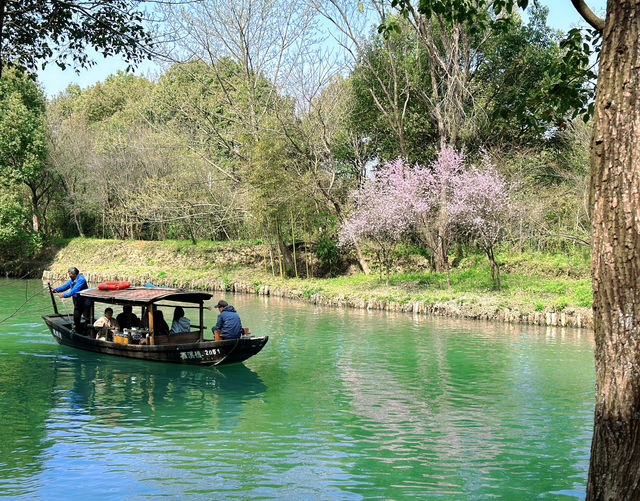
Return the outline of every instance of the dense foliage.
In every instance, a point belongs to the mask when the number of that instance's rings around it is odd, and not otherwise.
[[[137,62],[146,57],[150,48],[151,38],[142,25],[143,13],[139,8],[140,0],[87,0],[83,1],[41,0],[3,0],[0,4],[0,77],[4,65],[14,65],[31,71],[52,61],[64,70],[69,58],[74,66],[86,67],[95,63],[86,48],[91,47],[106,55],[120,54],[128,61]]]
[[[40,233],[40,220],[46,209],[41,201],[48,193],[52,184],[51,175],[45,170],[47,126],[45,116],[45,102],[42,92],[35,82],[16,71],[10,70],[0,80],[0,249],[5,262],[29,256],[38,250],[42,237]]]
[[[346,13],[350,3],[320,4],[305,8],[293,2],[286,17],[284,0],[270,14],[280,20],[280,46],[271,35],[266,39],[264,12],[236,11],[235,5],[209,1],[183,7],[164,5],[172,27],[185,35],[168,50],[190,57],[188,61],[172,63],[156,80],[120,73],[85,90],[73,85],[46,105],[47,132],[33,120],[44,120],[42,98],[32,114],[12,110],[21,120],[7,120],[3,137],[21,152],[2,164],[6,182],[21,183],[20,212],[8,211],[23,229],[45,236],[145,239],[224,240],[256,237],[272,245],[265,261],[275,273],[291,276],[314,272],[301,262],[301,250],[315,249],[320,273],[337,273],[352,260],[367,271],[370,264],[392,271],[396,244],[428,256],[434,270],[446,272],[466,252],[484,251],[497,274],[501,245],[521,249],[564,249],[588,241],[588,217],[585,208],[588,125],[569,120],[574,108],[538,109],[522,116],[504,112],[531,102],[551,83],[537,76],[546,61],[562,62],[564,54],[559,35],[546,27],[546,11],[535,6],[526,25],[515,12],[493,23],[490,10],[480,30],[448,19],[393,16],[398,28],[384,36],[376,31],[375,9],[367,13],[370,36],[343,38],[353,57],[348,75],[330,66],[323,74],[314,43],[321,25],[313,21],[318,15],[345,20],[337,32],[353,34],[358,15]],[[252,44],[243,44],[243,26],[233,27],[211,16],[212,9],[241,17],[254,37]],[[351,247],[336,248],[338,229],[351,227]],[[440,64],[442,57],[456,66],[457,80],[450,80]],[[491,165],[491,169],[468,170],[466,165]],[[14,81],[18,73],[8,72],[1,81]],[[488,188],[480,191],[463,190],[468,185]],[[331,8],[346,15],[332,16]],[[12,238],[28,238],[18,231]]]

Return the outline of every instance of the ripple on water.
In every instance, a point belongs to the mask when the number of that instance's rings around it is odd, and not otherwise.
[[[256,333],[268,333],[272,338],[261,353],[244,364],[214,369],[147,363],[76,351],[59,345],[43,330],[38,315],[6,327],[10,334],[0,336],[0,422],[12,424],[0,431],[0,496],[45,499],[226,499],[484,499],[577,498],[584,497],[593,408],[593,341],[586,335],[535,328],[428,319],[411,315],[331,309],[250,296],[228,297]],[[206,312],[205,325],[215,322],[214,313]],[[43,312],[51,307],[43,301]]]

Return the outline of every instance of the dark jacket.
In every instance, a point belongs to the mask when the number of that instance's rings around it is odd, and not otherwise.
[[[232,339],[239,338],[242,333],[241,319],[232,305],[227,305],[219,315],[213,331],[219,331],[221,334],[221,338],[226,339]]]
[[[169,327],[167,323],[164,318],[163,312],[160,310],[155,310],[153,320],[153,329],[155,335],[169,335]]]
[[[117,315],[116,320],[118,324],[121,329],[127,328],[138,327],[140,326],[140,321],[137,316],[133,313],[127,314],[123,312]]]
[[[63,294],[63,297],[73,297],[73,301],[74,305],[79,306],[88,306],[91,304],[91,300],[87,298],[82,298],[82,302],[78,303],[79,298],[78,294],[80,291],[88,289],[88,285],[84,276],[78,273],[75,280],[69,279],[69,281],[53,290],[55,292],[59,292],[68,291]]]

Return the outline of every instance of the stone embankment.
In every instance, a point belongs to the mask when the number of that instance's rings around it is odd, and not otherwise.
[[[408,302],[399,302],[373,298],[366,299],[340,294],[329,296],[320,293],[306,294],[301,289],[271,286],[264,284],[257,287],[253,284],[240,281],[236,282],[213,279],[196,279],[183,282],[174,280],[154,278],[152,282],[156,285],[188,289],[237,293],[246,293],[285,298],[325,306],[379,310],[445,317],[473,319],[546,326],[585,328],[593,328],[592,310],[588,308],[566,308],[560,311],[546,310],[530,312],[509,308],[501,308],[488,302],[476,301],[467,301],[463,298],[431,303],[422,301]],[[90,283],[98,283],[107,281],[126,280],[135,285],[143,285],[150,278],[146,276],[106,276],[88,273],[84,275]],[[66,274],[44,270],[42,280],[59,283],[67,279]]]

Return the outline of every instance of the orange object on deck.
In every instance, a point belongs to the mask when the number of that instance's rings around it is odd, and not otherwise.
[[[106,282],[98,284],[98,289],[105,290],[112,290],[123,289],[127,288],[131,286],[131,282],[127,281],[114,281],[110,282]]]

